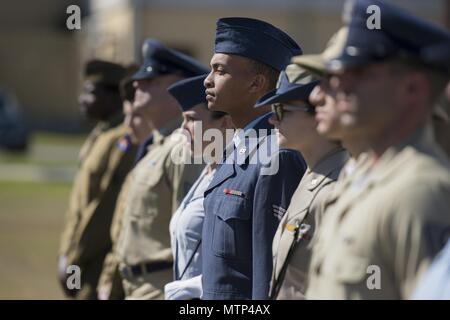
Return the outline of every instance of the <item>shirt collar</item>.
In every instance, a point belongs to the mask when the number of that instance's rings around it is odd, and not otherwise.
[[[258,122],[269,114],[271,112],[268,112],[254,119],[250,122],[242,129],[236,129],[233,139],[234,146],[237,148],[245,138],[247,132],[251,129],[255,127]]]

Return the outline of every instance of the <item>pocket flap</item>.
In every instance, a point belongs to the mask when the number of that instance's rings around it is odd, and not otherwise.
[[[250,206],[247,204],[248,200],[242,197],[233,195],[220,196],[221,200],[217,199],[217,204],[215,208],[214,214],[224,221],[231,219],[248,220],[250,217],[251,212],[250,210]]]

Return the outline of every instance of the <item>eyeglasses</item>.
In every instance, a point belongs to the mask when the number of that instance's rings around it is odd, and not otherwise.
[[[315,114],[315,109],[311,104],[307,103],[304,104],[306,105],[300,106],[292,105],[281,103],[274,103],[276,104],[272,104],[272,111],[275,115],[277,119],[279,122],[283,120],[284,115],[285,111],[303,111],[309,114]]]

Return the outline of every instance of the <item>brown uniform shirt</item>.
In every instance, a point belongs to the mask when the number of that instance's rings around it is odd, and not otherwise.
[[[64,256],[66,260],[66,266],[73,265],[79,266],[81,270],[81,290],[78,295],[79,298],[96,298],[95,290],[105,255],[111,247],[110,232],[110,227],[114,211],[116,200],[123,182],[133,163],[135,155],[136,148],[121,141],[126,133],[126,129],[121,123],[123,117],[117,117],[110,121],[99,123],[94,129],[84,144],[80,152],[79,169],[76,176],[71,194],[67,216],[60,247],[60,256]]]
[[[348,159],[348,154],[344,149],[340,148],[325,156],[314,168],[308,170],[303,177],[292,198],[286,213],[281,221],[274,238],[273,245],[273,268],[270,297],[278,299],[304,299],[307,283],[307,274],[310,261],[312,240],[320,223],[323,213],[323,202],[337,178],[342,168]]]
[[[450,166],[445,156],[434,141],[429,127],[418,130],[403,142],[388,149],[376,163],[369,157],[357,166],[344,183],[339,183],[340,191],[327,201],[324,219],[314,246],[309,275],[310,279],[306,298],[319,299],[408,299],[422,273],[445,243],[450,231]]]
[[[155,133],[153,146],[146,156],[138,163],[131,173],[127,194],[124,201],[122,222],[119,236],[115,251],[115,255],[122,265],[129,267],[138,265],[173,261],[170,245],[169,224],[172,215],[178,207],[185,195],[201,172],[203,165],[186,164],[181,161],[177,162],[173,160],[172,155],[179,154],[185,143],[180,132],[176,131],[169,136],[163,136]],[[161,275],[151,273],[146,275],[144,283],[132,277],[124,279],[127,283],[125,291],[127,297],[134,296],[133,291],[143,291],[139,289],[143,284],[150,289],[145,292],[146,297],[158,296],[162,293],[164,283],[160,283]],[[168,281],[171,281],[172,269],[167,268]],[[157,295],[150,291],[157,291]]]

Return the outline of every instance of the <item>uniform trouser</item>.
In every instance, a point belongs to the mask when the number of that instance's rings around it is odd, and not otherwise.
[[[132,299],[147,300],[164,300],[164,286],[169,282],[173,281],[173,270],[169,268],[162,270],[144,274],[144,275],[137,277],[130,277],[122,278],[123,287],[125,292],[125,299],[132,300]]]

